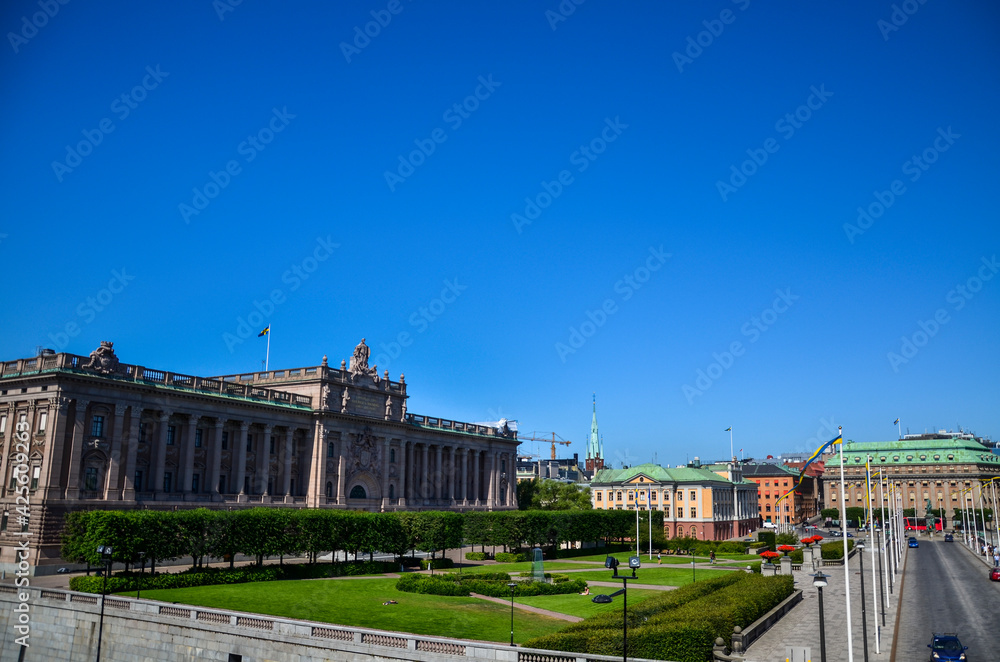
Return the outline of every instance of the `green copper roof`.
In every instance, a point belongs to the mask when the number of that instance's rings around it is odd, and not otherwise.
[[[731,484],[729,480],[704,467],[695,468],[691,467],[666,468],[652,463],[647,463],[623,469],[603,469],[596,474],[591,484],[624,483],[642,474],[655,482],[706,482],[727,483]]]
[[[988,463],[1000,466],[1000,457],[978,442],[967,439],[952,438],[948,439],[916,440],[904,440],[880,442],[848,442],[843,445],[844,467],[863,466],[870,455],[872,465],[908,465]],[[825,465],[827,470],[840,467],[840,450],[826,459]]]

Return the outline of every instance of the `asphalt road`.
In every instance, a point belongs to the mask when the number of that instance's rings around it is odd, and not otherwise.
[[[990,582],[988,567],[978,560],[959,542],[948,543],[920,538],[918,548],[909,549],[905,573],[905,582],[900,612],[895,660],[899,662],[911,662],[930,659],[930,651],[927,647],[934,632],[955,632],[967,649],[968,662],[984,662],[1000,660],[1000,582]]]

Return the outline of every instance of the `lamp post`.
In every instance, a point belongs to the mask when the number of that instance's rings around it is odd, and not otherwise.
[[[105,565],[101,603],[99,627],[99,633],[96,658],[96,662],[100,662],[103,628],[103,622],[104,610],[107,592],[107,578],[111,571],[113,550],[112,546],[101,545],[97,547],[97,551]]]
[[[818,592],[819,619],[820,631],[820,654],[821,652],[820,662],[826,662],[825,651],[825,625],[823,607],[823,588],[828,584],[827,580],[829,576],[820,571],[812,575],[814,578],[813,585],[817,588]]]
[[[855,547],[859,549],[858,555],[860,564],[861,592],[861,609],[863,633],[863,649],[865,662],[868,662],[868,647],[866,617],[864,573],[863,562],[865,546],[863,542],[858,542]],[[845,559],[845,564],[848,562]]]
[[[696,571],[694,553],[694,548],[692,548],[688,551],[692,558],[691,562],[692,568],[692,580],[694,584],[696,581]]]
[[[515,589],[517,585],[514,581],[507,584],[511,591],[511,618],[510,625],[511,641],[510,645],[514,647],[514,595]]]
[[[146,556],[144,551],[139,551],[140,563],[140,574],[137,587],[137,594],[136,596],[137,600],[140,596],[141,590],[141,583],[143,575],[145,560]]]
[[[632,573],[631,577],[624,575],[618,575],[617,568],[620,562],[614,557],[609,555],[605,561],[605,567],[614,571],[612,579],[621,579],[623,582],[623,589],[609,595],[598,595],[591,599],[593,603],[610,603],[614,597],[620,594],[623,596],[623,662],[627,662],[627,579],[636,579],[636,569],[640,568],[641,562],[639,556],[631,556],[628,563]]]

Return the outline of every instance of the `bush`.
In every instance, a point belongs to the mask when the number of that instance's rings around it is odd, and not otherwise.
[[[783,532],[776,535],[775,540],[777,544],[782,545],[795,545],[799,543],[799,539],[797,537],[794,533],[787,532]]]
[[[489,559],[489,554],[482,552],[468,552],[464,555],[466,560],[475,561],[484,561]]]
[[[758,531],[758,541],[767,545],[769,550],[775,551],[776,547],[776,534],[772,531]]]
[[[352,576],[393,572],[398,569],[394,562],[367,561],[330,564],[297,564],[257,566],[247,566],[233,569],[223,568],[208,568],[177,573],[122,573],[107,578],[108,593],[134,591],[140,588],[144,590],[182,588],[199,586],[281,580],[308,579],[343,576]],[[81,576],[70,579],[70,590],[92,593],[101,593],[104,585],[104,578]]]
[[[431,568],[435,569],[452,568],[454,567],[454,563],[451,559],[445,558],[438,559],[421,559],[420,564],[421,569],[426,570]]]
[[[528,559],[523,558],[523,554],[515,553],[496,553],[494,559],[499,563],[509,563],[521,561]]]
[[[505,573],[470,573],[462,575],[452,573],[445,575],[432,576],[411,574],[402,576],[397,582],[396,589],[406,592],[452,596],[467,596],[471,593],[503,598],[510,597],[510,589],[507,585],[510,581],[510,576]],[[581,593],[588,585],[582,580],[571,580],[567,577],[564,581],[551,584],[543,582],[519,582],[515,590],[515,595],[520,596],[551,595],[575,593]]]
[[[835,542],[825,543],[821,545],[821,553],[822,559],[831,560],[843,559],[843,541],[833,541]],[[854,541],[851,539],[847,539],[848,551],[852,550],[854,546]]]

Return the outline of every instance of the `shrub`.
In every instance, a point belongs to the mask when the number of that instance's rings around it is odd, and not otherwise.
[[[466,560],[475,561],[483,561],[489,559],[489,554],[482,552],[467,552],[465,555]]]
[[[797,550],[790,552],[788,556],[791,558],[792,562],[796,564],[800,564],[804,562],[804,553],[802,549],[797,549]]]
[[[421,559],[420,564],[421,569],[426,570],[431,568],[435,569],[450,568],[454,568],[454,563],[451,559],[445,558],[438,559]]]
[[[523,555],[518,553],[496,553],[494,559],[499,563],[509,563],[516,562],[524,560]]]
[[[821,545],[821,555],[823,559],[832,560],[843,559],[843,541],[833,541],[835,542],[825,543]],[[847,543],[848,547],[848,551],[852,550],[854,546],[854,542],[852,539],[848,539]]]
[[[467,596],[471,593],[503,598],[510,596],[510,589],[507,585],[510,581],[510,576],[505,573],[472,573],[461,575],[452,573],[445,575],[434,576],[410,574],[405,575],[398,580],[396,585],[397,591],[450,596]],[[571,580],[567,576],[566,581],[551,584],[543,582],[519,582],[515,590],[516,596],[554,595],[559,594],[580,593],[588,586],[584,580]]]
[[[772,531],[759,531],[757,535],[760,543],[766,544],[771,551],[774,551],[776,546],[776,534]]]

